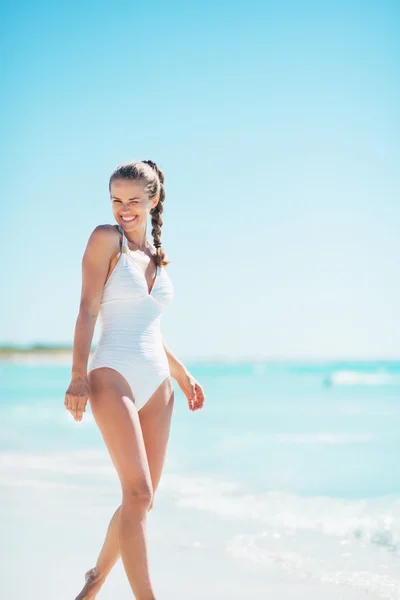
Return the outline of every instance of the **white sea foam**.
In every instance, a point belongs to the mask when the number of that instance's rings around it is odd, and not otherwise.
[[[163,486],[178,496],[176,504],[183,509],[195,509],[215,514],[225,521],[237,521],[237,528],[254,529],[254,525],[263,533],[234,535],[227,545],[227,551],[235,557],[250,560],[256,563],[273,565],[293,574],[367,592],[379,598],[390,600],[400,600],[400,498],[388,496],[372,499],[350,500],[320,496],[306,497],[278,491],[259,494],[248,494],[239,485],[217,482],[210,478],[197,479],[185,478],[169,475],[164,478]]]
[[[250,494],[236,484],[216,481],[206,478],[200,479],[184,478],[166,474],[162,481],[162,486],[178,494],[177,504],[183,508],[192,508],[215,513],[222,517],[243,520],[255,520],[273,530],[279,529],[293,535],[301,531],[315,532],[321,535],[352,539],[383,547],[395,552],[400,551],[400,498],[389,496],[374,499],[348,500],[323,496],[308,497],[279,491],[273,491],[260,494]]]
[[[390,600],[398,600],[400,581],[396,574],[400,571],[400,497],[389,496],[372,499],[349,500],[320,496],[307,497],[280,491],[271,491],[263,493],[249,493],[242,485],[209,477],[180,476],[166,470],[161,480],[160,491],[164,496],[164,503],[172,502],[178,509],[202,511],[205,519],[208,513],[229,526],[230,533],[225,540],[227,553],[236,558],[250,560],[255,563],[272,565],[293,574],[366,591],[379,598]],[[32,455],[7,452],[0,454],[0,484],[9,488],[54,489],[53,493],[79,489],[78,478],[85,474],[85,487],[90,475],[98,476],[86,489],[91,495],[94,489],[109,494],[119,493],[118,481],[107,453],[105,449],[93,451],[58,452],[50,455]],[[193,539],[182,542],[194,547],[205,547],[210,539],[201,535],[203,530],[196,531],[196,523],[206,523],[204,519],[193,518]],[[110,478],[115,478],[116,487],[110,486]],[[55,480],[55,472],[60,479]]]
[[[347,370],[343,370],[332,373],[329,377],[327,381],[334,385],[356,385],[371,386],[394,385],[400,385],[400,375],[396,375],[385,372],[380,372],[370,373]]]
[[[115,470],[106,452],[92,450],[84,451],[80,450],[78,451],[60,452],[58,453],[39,455],[20,453],[4,452],[0,454],[0,469],[3,473],[8,471],[19,477],[21,471],[27,472],[31,471],[56,473],[61,474],[93,474],[110,475],[114,476]]]
[[[261,534],[235,536],[228,546],[228,552],[237,558],[245,559],[257,563],[274,565],[290,573],[319,580],[324,583],[332,583],[366,592],[376,597],[391,600],[398,600],[400,596],[400,579],[396,577],[398,565],[393,565],[392,569],[393,575],[376,571],[383,570],[372,560],[377,557],[371,557],[369,570],[363,569],[358,570],[341,568],[336,558],[326,559],[321,559],[321,555],[313,556],[293,551],[277,551],[268,546],[266,533]]]
[[[273,434],[266,436],[267,440],[276,441],[282,443],[309,444],[340,444],[367,443],[374,442],[380,440],[377,436],[367,433],[353,434],[322,432],[316,433],[291,434],[283,433]]]
[[[259,534],[235,536],[227,547],[228,552],[237,558],[245,559],[259,564],[274,565],[289,573],[308,578],[317,579],[324,583],[330,583],[363,591],[375,597],[390,600],[399,600],[400,593],[399,565],[393,562],[389,565],[379,564],[379,555],[371,554],[366,561],[368,568],[357,569],[358,556],[353,563],[352,568],[346,568],[346,560],[352,553],[342,554],[340,558],[333,553],[328,557],[321,557],[321,551],[327,551],[325,546],[314,547],[314,555],[310,555],[310,545],[303,542],[301,552],[273,549],[273,542],[268,544],[268,532]]]
[[[22,487],[36,489],[48,489],[81,490],[82,486],[77,484],[57,482],[46,481],[42,481],[34,479],[29,479],[25,478],[21,479],[17,479],[14,477],[7,477],[0,475],[0,486],[4,487],[15,488]]]
[[[211,512],[226,519],[246,521],[256,521],[272,530],[280,530],[293,535],[301,531],[315,532],[324,536],[356,540],[389,549],[394,552],[400,552],[400,497],[386,496],[378,498],[353,500],[320,496],[303,496],[287,492],[273,491],[258,494],[250,493],[242,486],[235,482],[217,480],[211,477],[185,477],[165,471],[159,487],[173,497],[179,507]],[[48,484],[48,475],[69,476],[91,475],[101,477],[104,481],[117,480],[117,474],[105,449],[99,450],[82,450],[39,455],[7,452],[0,453],[0,471],[3,485],[24,481],[27,486],[38,482]],[[64,482],[73,484],[75,479],[68,477]]]

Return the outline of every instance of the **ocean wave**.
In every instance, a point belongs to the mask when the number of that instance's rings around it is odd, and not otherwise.
[[[213,512],[224,518],[243,520],[256,521],[274,531],[284,532],[289,535],[296,535],[300,532],[312,532],[322,536],[353,540],[389,550],[400,556],[400,498],[389,496],[372,499],[351,500],[319,496],[308,497],[280,491],[272,491],[259,494],[248,494],[236,483],[216,482],[211,479],[195,479],[166,475],[163,480],[163,486],[178,494],[177,504],[181,507]]]
[[[28,473],[34,471],[39,472],[56,473],[60,475],[73,475],[88,474],[115,475],[115,470],[106,451],[88,450],[79,450],[77,451],[61,452],[57,453],[38,455],[22,453],[4,452],[0,453],[0,469],[2,473],[9,472],[19,478],[22,472]]]
[[[386,572],[375,572],[380,569],[371,556],[369,569],[357,569],[356,565],[351,568],[345,568],[343,559],[339,564],[337,559],[323,560],[320,556],[311,556],[301,552],[283,550],[277,551],[271,548],[268,542],[268,534],[262,533],[253,535],[236,535],[228,545],[227,549],[230,554],[237,558],[249,560],[255,563],[273,565],[289,573],[308,578],[317,579],[324,583],[329,583],[363,591],[376,597],[388,600],[398,600],[400,596],[400,581],[397,576],[398,570],[398,565],[391,569],[390,574]]]
[[[340,386],[347,385],[370,386],[400,385],[400,375],[391,374],[387,372],[364,372],[348,370],[343,370],[332,373],[326,377],[325,382],[326,385],[335,385]]]
[[[7,477],[0,475],[0,486],[5,487],[15,488],[24,487],[34,489],[46,489],[81,490],[82,486],[77,484],[57,482],[46,481],[42,481],[34,479],[17,479],[13,477]]]
[[[170,471],[177,465],[169,461],[159,486],[162,492],[172,497],[175,504],[182,509],[193,509],[212,513],[219,517],[236,522],[256,523],[261,528],[287,536],[298,537],[303,534],[312,534],[325,539],[329,538],[384,549],[400,557],[400,496],[383,496],[376,498],[352,499],[334,498],[327,496],[304,496],[279,490],[255,493],[235,481],[218,480],[212,477],[198,477],[178,475]],[[53,484],[76,484],[83,480],[84,485],[115,482],[119,486],[116,471],[106,450],[81,450],[39,455],[24,453],[0,452],[0,485],[18,485],[22,481],[26,487]]]
[[[197,510],[212,515],[224,526],[224,546],[228,555],[241,560],[249,560],[260,565],[268,564],[296,575],[367,592],[373,596],[388,600],[398,600],[400,591],[400,496],[390,496],[354,500],[321,496],[305,496],[277,490],[255,493],[235,481],[227,481],[208,476],[179,475],[167,468],[161,480],[159,492],[163,498],[161,505],[195,512],[190,518],[194,524],[205,521],[198,518]],[[77,499],[84,492],[104,501],[119,501],[119,482],[106,449],[96,450],[81,450],[39,455],[6,452],[0,454],[0,485],[11,489],[24,488],[36,493],[65,495],[69,489]],[[86,511],[94,512],[92,504],[88,501]],[[112,478],[116,486],[110,486]]]
[[[185,478],[169,475],[164,478],[163,486],[176,496],[176,505],[182,509],[192,509],[211,512],[223,520],[236,523],[235,529],[255,530],[263,533],[235,534],[226,545],[227,552],[237,558],[250,560],[256,563],[267,563],[302,577],[310,577],[320,581],[353,588],[389,600],[399,600],[400,586],[400,498],[389,496],[371,499],[350,500],[319,496],[308,497],[277,491],[249,495],[241,486],[208,478]]]
[[[376,442],[380,439],[376,436],[368,433],[353,434],[322,432],[315,433],[293,434],[283,433],[267,435],[265,439],[284,443],[307,444],[339,444],[366,443]]]

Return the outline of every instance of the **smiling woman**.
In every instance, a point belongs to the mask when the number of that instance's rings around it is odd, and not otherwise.
[[[168,350],[163,341],[160,326],[162,312],[174,297],[173,285],[166,269],[169,260],[161,246],[161,235],[163,204],[165,197],[163,173],[153,161],[142,161],[120,166],[110,177],[109,189],[116,225],[100,225],[91,233],[82,262],[83,281],[80,309],[74,338],[72,380],[65,397],[65,407],[80,421],[89,397],[94,420],[99,428],[120,479],[122,491],[122,504],[115,512],[108,529],[106,538],[95,567],[86,573],[86,584],[75,600],[93,600],[120,555],[135,598],[155,598],[150,581],[144,523],[161,477],[168,442],[174,399],[174,392],[171,377],[175,378],[188,399],[190,410],[197,410],[203,406],[205,393],[182,363]],[[99,314],[101,322],[101,336],[87,371],[87,362],[95,324]],[[147,220],[151,215],[153,244],[146,238]]]
[[[159,387],[169,376],[168,358],[163,347],[160,325],[161,313],[173,298],[173,286],[165,267],[167,263],[165,252],[161,250],[161,206],[165,197],[162,171],[145,163],[120,166],[111,176],[109,186],[114,216],[118,224],[116,228],[111,225],[115,239],[115,228],[118,233],[118,251],[113,259],[112,269],[109,273],[104,287],[99,311],[102,325],[101,337],[90,364],[90,374],[96,369],[112,368],[125,378],[131,389],[136,408],[140,410]],[[152,214],[154,243],[158,245],[159,253],[146,237],[147,217]]]

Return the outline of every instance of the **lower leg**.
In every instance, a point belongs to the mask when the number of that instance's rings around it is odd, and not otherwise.
[[[114,566],[121,555],[119,541],[119,534],[121,511],[121,504],[114,513],[109,524],[104,542],[98,557],[95,567],[88,570],[85,574],[86,584],[76,600],[90,600],[94,599]],[[152,503],[147,511],[151,511]]]
[[[119,539],[119,527],[121,506],[119,506],[112,517],[108,527],[106,537],[94,568],[89,569],[85,574],[85,585],[75,600],[94,600],[108,575],[120,556]]]
[[[98,557],[95,567],[87,572],[87,574],[94,571],[104,580],[105,580],[120,557],[121,556],[119,542],[119,533],[121,510],[121,504],[113,515],[109,524],[104,542]],[[152,509],[152,503],[148,510],[148,512]]]
[[[146,537],[146,520],[148,509],[150,505],[150,497],[146,494],[142,495],[134,492],[126,491],[123,494],[123,499],[120,512],[119,525],[119,546],[124,567],[132,590],[137,600],[155,600],[155,596],[150,581]]]
[[[109,524],[104,542],[98,557],[95,568],[96,572],[105,580],[120,556],[119,535],[121,504],[114,513]]]

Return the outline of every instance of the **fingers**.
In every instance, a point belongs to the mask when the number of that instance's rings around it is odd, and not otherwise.
[[[74,416],[75,420],[80,421],[82,420],[83,412],[85,412],[86,400],[81,398],[80,398],[77,403],[75,408],[75,412]]]
[[[188,398],[189,409],[192,411],[194,410],[195,397],[195,393],[193,389],[191,397]]]
[[[67,410],[71,410],[71,398],[69,394],[66,394],[64,404]]]
[[[196,397],[194,410],[200,409],[203,407],[205,399],[204,394],[202,387],[198,384],[196,384]]]
[[[72,415],[76,421],[82,421],[83,413],[86,412],[86,406],[87,400],[83,397],[76,397],[66,394],[64,404],[66,408]]]
[[[189,400],[189,406],[190,410],[195,411],[202,408],[204,404],[205,398],[203,390],[201,386],[197,383],[196,382],[193,388],[192,396]]]

